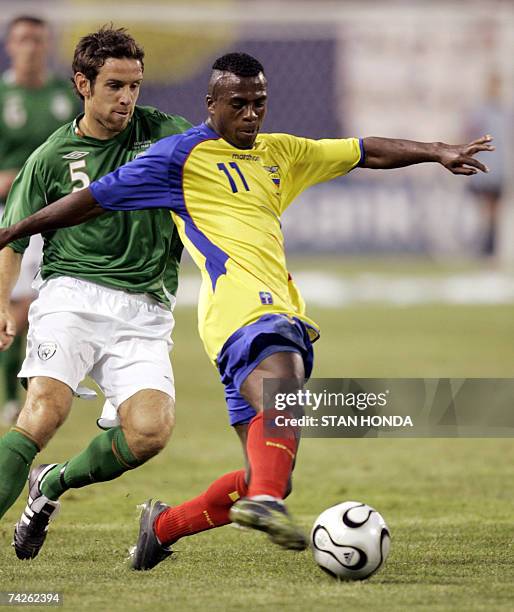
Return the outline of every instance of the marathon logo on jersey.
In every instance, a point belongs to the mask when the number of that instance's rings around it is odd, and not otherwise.
[[[259,294],[260,300],[263,305],[272,305],[273,303],[273,298],[271,292],[261,291]]]
[[[265,170],[270,173],[270,177],[275,185],[278,187],[276,188],[280,187],[280,181],[281,183],[280,175],[279,173],[280,169],[278,165],[274,165],[272,166],[264,166]]]
[[[260,157],[250,154],[239,154],[233,153],[232,156],[233,159],[244,160],[249,161],[253,161],[255,162],[260,161]]]
[[[37,350],[38,356],[41,360],[46,361],[50,359],[56,352],[57,348],[57,344],[54,342],[44,342],[39,345]]]
[[[63,156],[63,159],[77,160],[82,158],[88,155],[89,153],[90,152],[78,151],[74,151],[72,152],[67,154]]]

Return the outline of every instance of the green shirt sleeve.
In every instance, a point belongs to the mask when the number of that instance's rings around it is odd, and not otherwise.
[[[167,115],[167,121],[162,124],[162,131],[161,133],[162,137],[165,137],[185,132],[193,126],[185,119],[177,115],[173,116]]]
[[[27,161],[17,176],[11,188],[6,204],[1,223],[1,227],[7,227],[12,225],[43,208],[46,204],[45,190],[43,176],[37,156],[34,153]],[[16,252],[23,254],[29,244],[30,236],[13,241],[10,245]]]

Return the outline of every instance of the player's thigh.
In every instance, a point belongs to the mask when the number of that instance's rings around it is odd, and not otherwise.
[[[270,379],[267,390],[273,395],[273,389],[270,387],[275,384],[277,393],[285,383],[289,393],[302,388],[305,380],[305,372],[304,361],[300,352],[290,350],[286,351],[281,351],[277,348],[277,352],[272,354],[264,359],[251,371],[243,382],[240,389],[241,395],[259,412],[263,410],[264,406],[264,379]]]
[[[44,447],[67,417],[71,408],[73,395],[70,387],[61,381],[51,378],[38,376],[29,380],[26,401],[17,421],[17,426],[27,432],[37,443],[40,448]]]

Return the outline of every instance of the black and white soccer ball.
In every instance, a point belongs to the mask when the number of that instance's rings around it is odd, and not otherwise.
[[[320,514],[314,523],[311,535],[312,548],[315,561],[322,569],[334,577],[343,580],[362,580],[368,578],[382,567],[389,553],[390,545],[390,531],[382,516],[373,508],[366,504],[353,501],[347,501],[329,508]]]

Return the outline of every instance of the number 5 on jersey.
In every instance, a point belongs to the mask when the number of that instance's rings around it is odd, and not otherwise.
[[[70,175],[72,183],[79,183],[73,186],[72,193],[83,189],[89,186],[90,182],[90,179],[87,173],[80,169],[86,168],[86,161],[83,159],[74,162],[70,162],[69,167]]]

